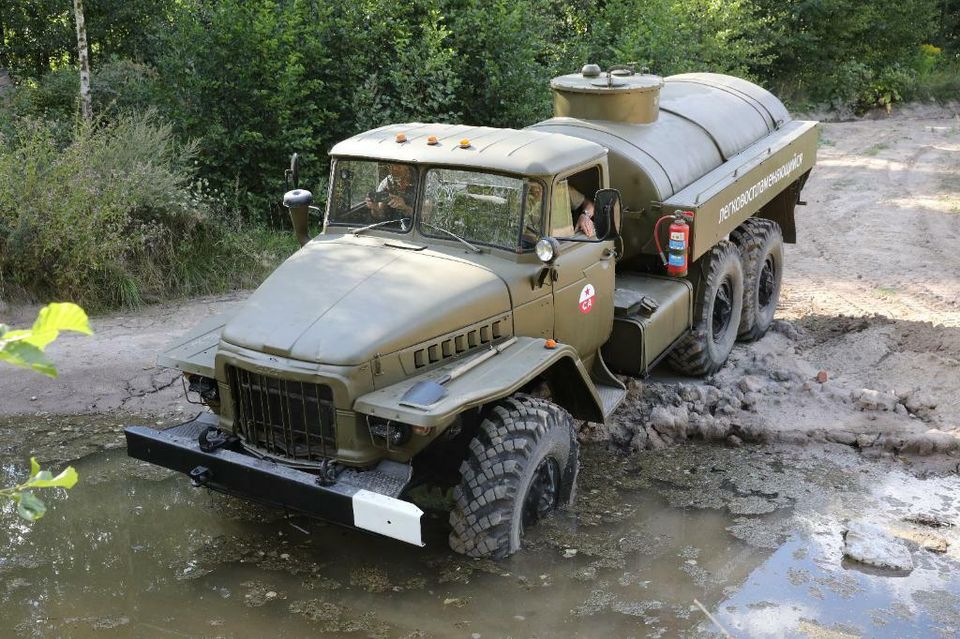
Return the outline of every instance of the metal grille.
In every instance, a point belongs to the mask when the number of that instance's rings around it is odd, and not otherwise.
[[[327,385],[286,380],[255,373],[229,365],[227,369],[233,402],[235,431],[245,442],[274,454],[300,460],[322,460],[335,451],[335,412],[331,387]]]

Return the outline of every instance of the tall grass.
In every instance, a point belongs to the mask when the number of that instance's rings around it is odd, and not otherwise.
[[[149,112],[94,124],[77,123],[66,141],[57,125],[43,121],[21,120],[0,140],[0,295],[70,300],[95,310],[116,307],[134,307],[146,301],[180,295],[196,294],[255,284],[295,246],[293,241],[272,231],[242,227],[237,218],[222,212],[194,178],[194,145],[177,143],[169,125]]]

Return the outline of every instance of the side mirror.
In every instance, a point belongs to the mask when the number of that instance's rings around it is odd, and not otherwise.
[[[313,197],[311,192],[304,189],[294,189],[284,194],[283,201],[283,205],[288,208],[291,221],[297,238],[301,246],[305,245],[309,241],[308,226],[309,207],[313,202]]]
[[[598,238],[605,240],[614,239],[620,236],[622,217],[620,194],[618,190],[609,188],[597,190],[594,200],[595,216],[594,221]]]

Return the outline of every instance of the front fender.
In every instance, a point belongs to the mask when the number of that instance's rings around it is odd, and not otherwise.
[[[543,338],[518,337],[516,343],[459,377],[446,383],[447,395],[434,404],[424,409],[401,405],[401,398],[416,382],[441,379],[462,362],[455,360],[449,364],[357,398],[352,408],[360,413],[412,425],[437,428],[447,426],[463,411],[484,405],[515,393],[531,381],[541,377],[546,379],[554,391],[553,401],[570,411],[577,419],[603,422],[602,406],[595,387],[574,348],[566,344],[559,344],[554,348],[547,348]]]

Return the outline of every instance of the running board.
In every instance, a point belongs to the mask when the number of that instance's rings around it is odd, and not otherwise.
[[[608,418],[619,406],[625,398],[627,392],[624,384],[610,372],[603,360],[602,355],[598,352],[591,371],[591,376],[601,403],[604,419]]]

